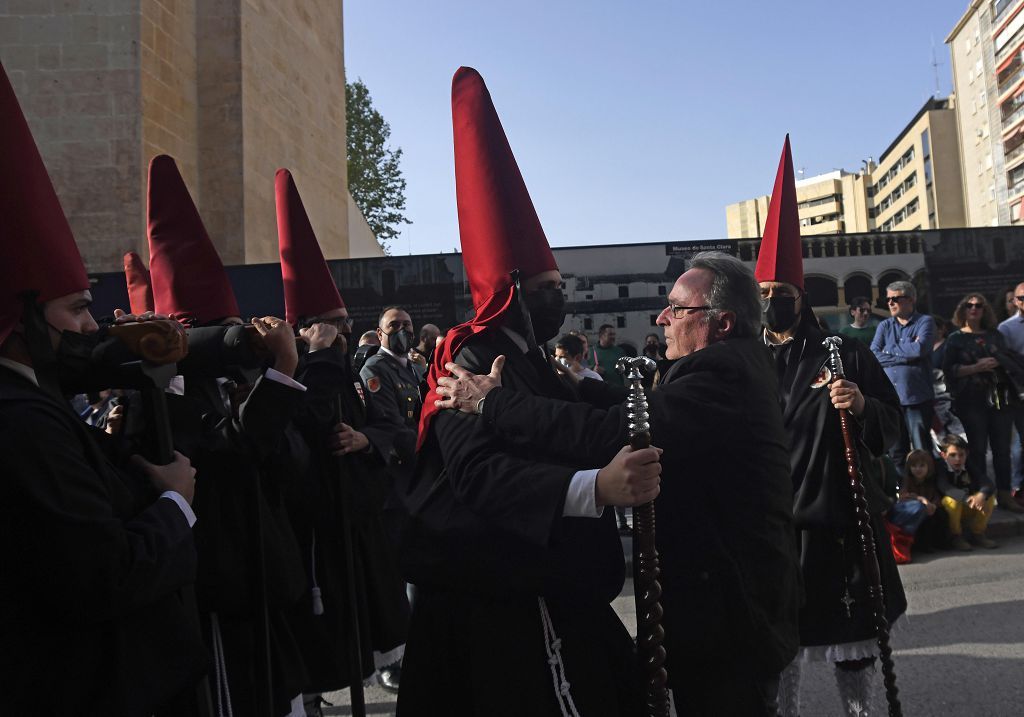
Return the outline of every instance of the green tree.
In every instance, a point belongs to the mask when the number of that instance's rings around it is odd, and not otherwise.
[[[387,144],[391,131],[389,125],[373,106],[369,91],[360,78],[346,85],[347,150],[349,191],[363,214],[385,252],[389,252],[388,242],[400,234],[402,224],[412,224],[403,214],[406,207],[405,191],[406,185],[399,166],[403,149],[390,149]]]

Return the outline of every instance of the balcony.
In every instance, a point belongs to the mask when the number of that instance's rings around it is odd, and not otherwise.
[[[1004,135],[1024,117],[1024,105],[1022,105],[1004,118],[1002,120],[1003,133]]]
[[[1008,191],[1008,202],[1012,201],[1020,196],[1024,195],[1024,180],[1018,184],[1012,187]]]
[[[1001,105],[1012,93],[1013,89],[1015,89],[1018,82],[1024,74],[1024,62],[1021,62],[1013,73],[1004,80],[998,82],[998,91],[999,97],[998,101]]]
[[[1015,161],[1024,156],[1024,143],[1022,143],[1005,154],[1004,157],[1005,165],[1007,169],[1011,168]]]
[[[995,56],[995,66],[999,67],[1003,61],[1013,53],[1020,50],[1024,44],[1024,33],[1018,31],[1013,37]]]
[[[997,0],[995,7],[995,12],[993,20],[993,24],[996,24],[1006,11],[1014,5],[1014,0]]]

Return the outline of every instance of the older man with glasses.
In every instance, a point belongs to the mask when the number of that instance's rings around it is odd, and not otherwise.
[[[916,288],[909,281],[898,281],[887,285],[886,298],[891,317],[880,322],[871,345],[871,349],[896,389],[899,397],[906,430],[892,452],[892,457],[901,469],[906,455],[911,448],[931,450],[930,430],[933,414],[934,393],[931,372],[931,355],[936,327],[931,316],[916,311]]]

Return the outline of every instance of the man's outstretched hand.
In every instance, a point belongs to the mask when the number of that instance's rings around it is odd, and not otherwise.
[[[481,400],[493,389],[501,386],[501,374],[505,361],[505,356],[501,355],[494,360],[489,375],[477,375],[465,368],[454,363],[448,363],[444,366],[452,375],[438,379],[437,393],[444,398],[435,402],[435,406],[442,409],[453,409],[468,413],[477,413]]]

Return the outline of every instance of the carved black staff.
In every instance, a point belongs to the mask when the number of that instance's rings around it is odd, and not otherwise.
[[[869,581],[869,597],[876,631],[888,707],[889,717],[902,717],[890,642],[889,626],[885,613],[885,603],[871,519],[861,476],[854,430],[850,423],[847,409],[838,409],[844,445],[848,477],[858,529],[863,569]],[[842,340],[839,336],[829,336],[822,342],[829,354],[829,364],[834,380],[845,379],[845,372],[839,350]]]
[[[646,679],[647,695],[647,714],[651,717],[669,717],[669,701],[666,687],[667,673],[664,667],[666,653],[663,645],[664,631],[661,625],[663,611],[659,601],[661,596],[659,559],[655,544],[655,509],[653,500],[633,509],[633,548],[634,592],[638,626],[637,652]],[[651,446],[648,406],[642,383],[644,374],[655,371],[656,363],[646,356],[620,358],[615,366],[628,382],[628,395],[626,406],[630,446],[636,450]]]

